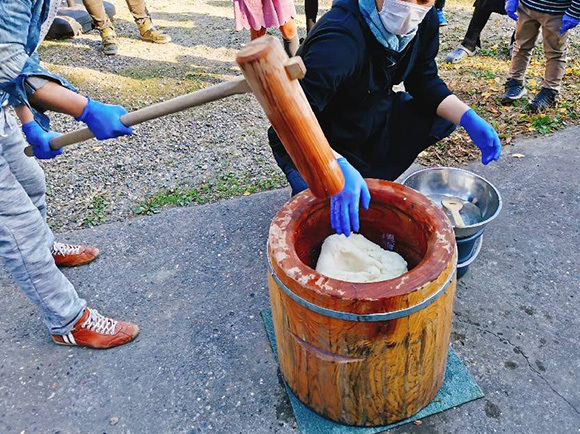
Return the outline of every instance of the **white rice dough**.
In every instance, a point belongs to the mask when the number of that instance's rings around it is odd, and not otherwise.
[[[395,252],[385,250],[360,234],[352,234],[348,237],[342,235],[334,234],[325,239],[316,267],[316,271],[328,277],[344,281],[359,283],[383,281],[397,277],[407,272],[407,263],[402,256]]]

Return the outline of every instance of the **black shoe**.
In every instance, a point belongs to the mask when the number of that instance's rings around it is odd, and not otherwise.
[[[535,96],[533,100],[530,104],[530,109],[534,112],[543,112],[548,108],[556,106],[556,99],[558,92],[552,89],[546,88],[542,88],[539,93]]]
[[[527,94],[527,91],[523,85],[523,82],[513,79],[509,79],[505,86],[505,92],[501,99],[501,103],[505,105],[510,104],[515,101],[520,99]]]

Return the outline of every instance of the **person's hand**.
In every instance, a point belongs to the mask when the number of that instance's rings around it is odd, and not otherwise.
[[[343,174],[345,182],[343,190],[331,198],[330,207],[330,215],[331,225],[337,234],[343,234],[348,237],[352,232],[359,232],[359,202],[361,202],[364,209],[368,210],[371,197],[366,183],[361,174],[343,157],[337,159]]]
[[[101,103],[88,98],[88,102],[82,113],[77,119],[85,123],[98,140],[103,140],[118,137],[124,135],[131,135],[133,131],[131,127],[125,126],[120,120],[120,116],[126,114],[127,110],[121,106],[117,105],[110,105]]]
[[[508,16],[513,19],[513,20],[518,21],[518,16],[516,12],[517,12],[519,3],[518,0],[506,0],[505,5],[505,10]]]
[[[50,147],[50,141],[56,137],[60,136],[59,133],[48,131],[50,132],[45,131],[36,121],[31,121],[22,125],[22,129],[27,141],[31,145],[35,157],[39,159],[51,159],[63,153],[63,147],[56,150],[52,150]]]
[[[486,166],[489,162],[499,160],[502,149],[498,135],[492,126],[476,114],[473,109],[470,109],[461,116],[460,124],[467,132],[472,140],[481,151],[482,155],[482,163]]]
[[[562,18],[562,24],[560,30],[560,34],[563,34],[569,30],[579,25],[580,23],[580,19],[577,19],[572,17],[566,13],[565,13]]]

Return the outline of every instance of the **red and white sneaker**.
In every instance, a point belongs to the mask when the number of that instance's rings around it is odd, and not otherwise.
[[[57,266],[66,267],[73,267],[85,265],[95,260],[99,254],[99,250],[94,247],[79,245],[73,245],[56,242],[54,242],[51,252]]]
[[[139,326],[128,322],[117,321],[102,315],[95,309],[85,308],[82,317],[75,324],[72,330],[67,335],[52,335],[54,342],[60,345],[69,345],[86,347],[96,349],[107,349],[125,344],[135,339],[139,333]]]

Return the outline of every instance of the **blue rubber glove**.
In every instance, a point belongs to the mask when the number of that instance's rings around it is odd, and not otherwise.
[[[562,24],[560,29],[560,33],[563,34],[569,30],[579,25],[580,23],[580,19],[577,19],[572,17],[566,13],[565,13],[562,18]]]
[[[32,147],[35,157],[39,159],[51,159],[63,153],[63,148],[59,148],[58,150],[52,150],[49,145],[50,141],[56,137],[60,136],[60,134],[55,132],[47,132],[34,120],[22,125],[22,129],[27,141]]]
[[[481,151],[482,155],[482,163],[486,166],[489,162],[499,160],[502,149],[498,135],[492,126],[476,114],[473,109],[470,109],[464,113],[460,120],[460,124],[467,132],[472,140]]]
[[[366,182],[358,171],[344,158],[339,158],[337,161],[339,164],[345,180],[345,185],[342,191],[331,198],[330,207],[330,218],[332,228],[339,234],[350,235],[352,230],[354,232],[359,232],[359,202],[361,202],[364,209],[368,210],[371,197]]]
[[[505,10],[508,16],[513,19],[513,20],[518,21],[518,16],[516,12],[517,12],[519,4],[518,0],[506,0],[505,5]]]
[[[88,102],[81,115],[77,119],[77,121],[83,121],[98,140],[103,140],[118,137],[124,135],[131,135],[133,131],[131,127],[126,126],[119,120],[120,116],[126,114],[127,110],[121,106],[117,105],[110,105],[101,103],[88,98]]]

